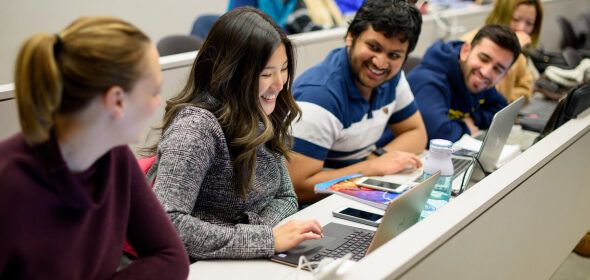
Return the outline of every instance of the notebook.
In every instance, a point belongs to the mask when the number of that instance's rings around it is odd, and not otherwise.
[[[381,222],[376,231],[368,230],[351,226],[335,223],[329,223],[323,227],[324,238],[317,240],[310,240],[302,242],[299,246],[285,252],[277,253],[271,257],[272,261],[292,266],[297,266],[300,256],[304,255],[309,261],[318,261],[326,257],[340,258],[349,252],[353,254],[352,260],[359,260],[367,254],[373,251],[399,234],[416,223],[433,188],[440,173],[439,171],[420,184],[405,192],[389,203]]]

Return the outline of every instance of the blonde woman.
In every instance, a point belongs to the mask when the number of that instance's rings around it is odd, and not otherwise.
[[[148,189],[145,178],[127,144],[138,140],[143,127],[160,103],[161,76],[157,51],[146,35],[129,23],[110,17],[79,18],[58,34],[37,34],[28,39],[21,48],[16,62],[15,91],[22,132],[0,142],[0,246],[0,279],[186,279],[188,272],[188,260],[174,229],[155,197]],[[117,271],[126,237],[139,253],[139,258],[124,269]]]

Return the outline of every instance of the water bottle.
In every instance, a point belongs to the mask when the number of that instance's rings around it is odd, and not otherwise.
[[[421,219],[426,217],[444,205],[450,200],[452,188],[453,166],[451,158],[452,150],[452,142],[442,139],[432,139],[430,142],[430,148],[424,164],[424,172],[422,176],[422,181],[426,179],[438,171],[442,171],[429,198],[421,214]]]

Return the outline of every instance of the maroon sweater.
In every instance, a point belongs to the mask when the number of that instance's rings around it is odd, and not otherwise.
[[[55,139],[30,148],[20,133],[10,138],[0,142],[0,279],[186,279],[188,272],[188,258],[182,244],[160,204],[149,189],[133,155],[127,146],[116,147],[97,160],[88,170],[78,174],[72,173],[64,162]],[[141,257],[123,270],[116,272],[122,253],[122,248],[126,235]]]

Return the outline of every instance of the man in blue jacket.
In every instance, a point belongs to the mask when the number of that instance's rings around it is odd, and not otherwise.
[[[463,134],[475,135],[480,129],[488,128],[495,113],[507,105],[505,98],[494,87],[503,77],[520,53],[520,48],[518,40],[514,33],[507,27],[500,25],[486,25],[477,33],[472,42],[452,41],[447,43],[440,41],[433,44],[427,51],[420,65],[415,68],[408,76],[408,80],[425,123],[429,139],[446,139],[454,142],[460,139]]]
[[[300,202],[307,203],[320,199],[314,193],[314,184],[354,173],[361,173],[368,177],[396,173],[406,169],[421,167],[421,162],[415,153],[422,152],[426,145],[426,131],[409,85],[401,68],[408,55],[415,47],[420,33],[422,21],[419,11],[405,1],[393,0],[366,0],[347,29],[346,47],[332,50],[323,61],[303,73],[293,84],[293,94],[302,111],[301,119],[293,124],[294,146],[288,165],[290,175]],[[391,129],[396,137],[381,138],[385,128]]]

